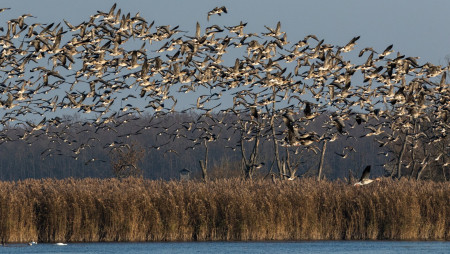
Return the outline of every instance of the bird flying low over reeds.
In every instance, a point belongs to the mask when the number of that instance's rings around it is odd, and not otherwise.
[[[373,182],[375,180],[369,179],[371,166],[369,164],[364,170],[360,179],[359,182],[355,183],[354,186],[360,186],[369,184]],[[382,180],[379,178],[374,179],[377,181],[378,181]]]

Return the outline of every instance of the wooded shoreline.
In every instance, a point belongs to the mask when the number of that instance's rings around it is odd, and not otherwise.
[[[139,178],[117,179],[76,179],[71,178],[61,180],[49,179],[0,182],[0,239],[2,243],[53,242],[146,241],[211,241],[315,240],[450,240],[450,182],[415,181],[404,179],[397,181],[386,179],[368,186],[356,187],[343,181],[318,181],[314,179],[302,178],[295,181],[285,181],[225,179],[206,182],[194,181],[158,181]]]

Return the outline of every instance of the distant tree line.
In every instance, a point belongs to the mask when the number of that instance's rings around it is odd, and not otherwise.
[[[98,177],[102,178],[120,176],[117,158],[132,151],[143,151],[142,158],[136,165],[131,166],[132,175],[155,179],[178,179],[180,170],[184,168],[191,170],[193,178],[201,179],[201,168],[198,161],[204,159],[205,147],[200,145],[192,146],[192,139],[196,139],[194,135],[179,131],[175,134],[170,134],[172,130],[183,129],[198,118],[198,114],[193,113],[175,114],[167,115],[157,121],[157,127],[144,130],[140,129],[152,120],[152,116],[146,115],[134,120],[130,119],[125,123],[117,122],[118,127],[112,131],[107,128],[100,129],[96,132],[93,127],[83,125],[84,121],[76,116],[66,116],[70,121],[67,125],[63,124],[51,131],[56,133],[65,132],[65,137],[70,143],[49,139],[46,135],[42,135],[31,141],[4,142],[0,147],[2,154],[9,154],[0,158],[0,179],[5,180],[16,180],[30,178]],[[375,175],[390,175],[399,152],[397,147],[401,142],[392,145],[392,149],[379,145],[373,137],[366,137],[364,142],[359,142],[356,138],[350,137],[330,142],[324,162],[323,173],[325,178],[332,179],[357,176],[360,169],[369,164],[373,165]],[[242,154],[239,147],[232,144],[238,144],[240,138],[238,133],[220,131],[214,134],[219,137],[211,144],[209,151],[210,165],[209,175],[212,179],[245,176],[245,170],[242,164]],[[296,154],[290,156],[296,157],[295,165],[296,175],[309,177],[318,175],[320,152],[299,148]],[[265,165],[254,172],[258,177],[268,177],[270,169],[274,174],[273,145],[268,139],[262,140],[260,156]],[[428,171],[423,172],[423,179],[443,179],[443,173],[449,174],[434,160]],[[25,130],[18,128],[7,129],[8,136],[21,135]],[[416,173],[408,165],[404,165],[403,175],[416,177]],[[364,135],[364,129],[360,126],[355,126],[352,133],[356,137]],[[313,123],[308,127],[312,130],[320,130],[320,126]],[[142,131],[140,136],[128,136],[131,132]],[[67,154],[79,153],[76,160]],[[352,147],[355,151],[345,151],[344,147]],[[439,149],[431,149],[428,151],[438,153]],[[180,137],[186,135],[184,139],[176,138],[177,133]],[[232,116],[229,116],[228,122],[233,122]],[[129,169],[131,165],[121,164]],[[344,152],[349,152],[343,159]],[[252,146],[247,145],[247,151]],[[411,160],[405,156],[405,161]],[[49,130],[48,135],[52,136]]]

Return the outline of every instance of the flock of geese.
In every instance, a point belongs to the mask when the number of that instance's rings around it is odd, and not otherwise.
[[[153,120],[136,132],[123,134],[124,138],[142,134],[147,128],[163,128],[156,123],[168,114],[194,112],[200,115],[196,121],[182,124],[181,128],[164,134],[181,139],[191,133],[193,147],[216,140],[218,129],[235,129],[247,143],[261,137],[289,149],[305,148],[319,151],[317,144],[324,141],[332,142],[340,137],[350,137],[350,130],[357,125],[364,126],[366,133],[358,139],[374,135],[381,146],[397,142],[400,134],[410,134],[412,139],[426,139],[430,144],[444,140],[449,129],[450,101],[449,84],[445,81],[448,67],[418,62],[418,57],[409,57],[393,51],[393,44],[382,50],[367,47],[354,55],[355,61],[346,60],[345,54],[351,55],[360,37],[355,37],[343,46],[331,45],[311,34],[294,43],[289,41],[279,21],[274,28],[265,25],[266,32],[259,34],[245,32],[247,23],[241,22],[233,26],[210,25],[204,28],[197,22],[194,35],[181,30],[179,26],[157,25],[136,14],[124,13],[114,5],[108,12],[99,11],[80,24],[74,25],[69,22],[45,24],[26,22],[36,20],[31,14],[25,14],[6,22],[6,26],[0,28],[0,94],[1,120],[0,143],[21,140],[30,144],[42,135],[70,147],[74,158],[91,145],[72,140],[69,133],[70,121],[62,119],[61,114],[78,112],[83,115],[83,124],[92,127],[92,135],[100,130],[114,132],[120,124],[138,119],[144,113],[152,114]],[[325,114],[324,131],[310,130],[306,126]],[[214,15],[228,14],[225,6],[215,8],[207,13],[208,25]],[[117,142],[101,145],[108,149],[116,149],[125,144]],[[364,172],[359,185],[368,184],[369,167]],[[423,132],[416,127],[418,123],[429,126],[432,134]],[[7,130],[13,127],[22,129],[22,133],[11,136]],[[230,115],[238,119],[230,123],[223,120]],[[448,153],[439,158],[448,166]],[[186,100],[193,97],[195,102],[186,107]],[[156,150],[168,144],[154,144]],[[103,142],[92,137],[91,142]],[[92,157],[86,164],[98,160]],[[183,99],[182,107],[176,103]],[[230,146],[239,147],[239,143]]]

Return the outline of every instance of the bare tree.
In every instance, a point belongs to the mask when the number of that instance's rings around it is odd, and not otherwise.
[[[133,177],[142,177],[144,172],[140,168],[138,164],[143,158],[145,153],[144,149],[135,143],[130,145],[126,144],[119,148],[112,150],[110,155],[112,168],[114,175],[119,178],[123,178],[132,176]]]

